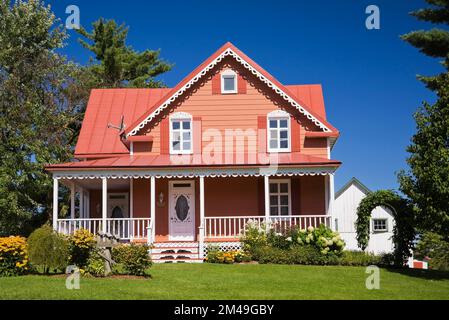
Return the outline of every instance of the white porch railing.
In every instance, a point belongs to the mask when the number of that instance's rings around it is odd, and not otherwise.
[[[205,238],[213,239],[228,238],[239,238],[245,231],[245,225],[250,221],[256,223],[259,227],[266,222],[265,216],[222,216],[220,217],[205,217],[205,228],[204,232]],[[331,217],[323,215],[296,215],[294,216],[272,216],[268,219],[273,223],[273,228],[278,232],[282,232],[287,230],[292,227],[297,226],[302,229],[306,229],[310,226],[317,227],[323,224],[331,228]]]
[[[127,240],[136,239],[134,240],[148,239],[148,231],[151,225],[151,218],[106,218],[106,232],[111,234],[123,240]],[[82,218],[78,219],[57,219],[57,232],[69,235],[79,229],[86,229],[95,234],[99,232],[103,231],[103,220],[100,218]]]

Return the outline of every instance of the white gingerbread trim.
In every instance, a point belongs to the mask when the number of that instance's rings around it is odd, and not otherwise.
[[[107,170],[85,171],[81,170],[61,171],[52,172],[55,179],[99,179],[103,178],[114,179],[126,179],[135,178],[133,179],[143,178],[148,179],[152,177],[161,178],[187,178],[208,177],[212,178],[219,177],[249,177],[253,176],[257,177],[261,176],[286,177],[311,175],[309,176],[323,175],[332,175],[337,168],[335,167],[319,167],[315,168],[277,168],[270,172],[268,168],[251,168],[217,169],[203,168],[193,169],[145,170]]]
[[[315,124],[326,132],[332,132],[329,128],[311,114],[291,97],[253,67],[230,48],[228,48],[216,58],[208,65],[199,72],[189,81],[176,92],[173,94],[154,111],[145,119],[142,121],[127,134],[126,137],[135,135],[165,109],[180,96],[197,82],[209,71],[227,56],[231,56],[236,59],[239,63],[271,88],[284,99]]]

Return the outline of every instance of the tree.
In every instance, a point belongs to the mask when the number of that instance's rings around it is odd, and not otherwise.
[[[416,205],[416,216],[417,228],[421,231],[431,231],[442,235],[449,241],[449,73],[449,32],[441,29],[433,29],[429,31],[414,31],[401,37],[430,57],[438,57],[443,58],[442,65],[446,68],[445,72],[435,76],[419,77],[427,86],[437,94],[438,99],[435,104],[424,103],[417,111],[414,116],[416,122],[417,130],[411,140],[411,145],[406,149],[409,154],[407,161],[409,169],[400,171],[398,175],[401,191]],[[449,0],[427,0],[433,7],[416,11],[411,14],[419,19],[435,23],[449,24]]]
[[[85,102],[85,96],[79,83],[80,69],[55,51],[62,47],[67,35],[58,23],[51,9],[38,0],[20,1],[0,0],[0,222],[0,235],[21,234],[26,235],[48,218],[51,206],[51,180],[44,170],[44,164],[67,161],[71,158],[79,111]]]
[[[87,71],[90,72],[96,81],[95,86],[107,88],[126,87],[160,87],[164,84],[154,79],[159,75],[172,69],[172,65],[160,59],[160,51],[146,50],[142,52],[138,52],[126,45],[126,40],[128,33],[128,28],[123,25],[119,25],[113,20],[105,20],[101,18],[92,24],[93,30],[89,33],[82,27],[78,32],[91,42],[89,43],[80,38],[80,43],[94,54],[98,64],[93,64],[87,67]]]
[[[446,70],[445,72],[435,76],[418,76],[418,79],[425,83],[429,89],[436,90],[440,86],[438,81],[442,79],[449,69],[449,32],[444,29],[434,29],[425,31],[425,30],[414,31],[401,36],[401,38],[420,50],[423,53],[434,58],[443,58],[441,63]],[[417,10],[410,14],[419,20],[439,24],[449,24],[449,0],[425,0],[434,7]]]

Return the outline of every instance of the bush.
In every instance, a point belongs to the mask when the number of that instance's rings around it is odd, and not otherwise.
[[[13,276],[25,274],[29,269],[28,253],[26,239],[22,237],[16,236],[9,237],[0,237],[0,276]]]
[[[380,265],[382,260],[380,256],[375,255],[371,253],[367,253],[362,251],[344,251],[339,260],[339,264],[341,265],[348,266],[361,266],[376,265]]]
[[[447,241],[441,236],[435,233],[428,232],[423,234],[417,244],[415,252],[415,258],[423,260],[427,260],[430,268],[438,270],[449,270],[449,242]]]
[[[65,238],[52,230],[51,226],[46,225],[35,230],[28,238],[28,248],[30,261],[32,265],[43,268],[44,273],[47,273],[51,270],[55,271],[59,270],[63,271],[67,265],[69,254],[69,247]]]
[[[229,264],[245,262],[251,262],[251,256],[246,253],[242,250],[221,251],[217,248],[210,247],[208,249],[208,253],[205,259],[206,262],[211,263],[220,263]]]
[[[96,245],[96,241],[95,237],[92,233],[85,229],[79,229],[74,232],[69,238],[70,248],[70,264],[76,265],[80,268],[84,268],[87,266],[90,256]]]
[[[149,255],[149,245],[131,244],[123,244],[113,248],[112,253],[112,259],[116,262],[122,265],[126,273],[131,275],[144,276],[146,275],[146,271],[152,264],[151,259]]]
[[[303,246],[294,246],[291,248],[286,250],[269,246],[256,250],[256,254],[258,255],[259,263],[266,264],[266,263],[279,264],[291,264],[314,265],[336,265],[340,262],[338,256],[334,254],[322,254],[317,247],[310,245],[305,245]]]
[[[241,242],[245,251],[250,252],[254,249],[259,247],[263,247],[267,245],[267,227],[264,223],[260,224],[256,221],[250,220],[245,224],[245,233],[240,239]]]
[[[101,277],[105,275],[104,259],[96,252],[95,251],[91,253],[86,265],[84,272],[96,277]]]
[[[338,232],[334,232],[329,228],[322,224],[318,228],[310,227],[306,230],[300,230],[297,234],[296,242],[300,245],[312,245],[318,248],[322,254],[326,254],[330,253],[339,254],[343,251],[345,244],[341,238]]]

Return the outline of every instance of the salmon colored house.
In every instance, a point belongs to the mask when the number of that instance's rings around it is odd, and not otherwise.
[[[227,43],[173,88],[143,89],[103,89],[93,90],[90,97],[75,152],[76,161],[47,166],[54,179],[54,199],[53,228],[59,232],[70,233],[80,228],[111,233],[126,241],[148,242],[153,245],[152,254],[155,261],[201,261],[208,244],[215,243],[225,249],[240,247],[239,237],[249,219],[258,224],[269,221],[279,228],[299,225],[303,228],[325,224],[331,227],[332,205],[334,197],[334,174],[341,163],[331,159],[331,150],[340,133],[327,120],[321,85],[283,85],[231,43]],[[68,217],[59,216],[58,193],[60,183],[71,189],[71,209]]]

